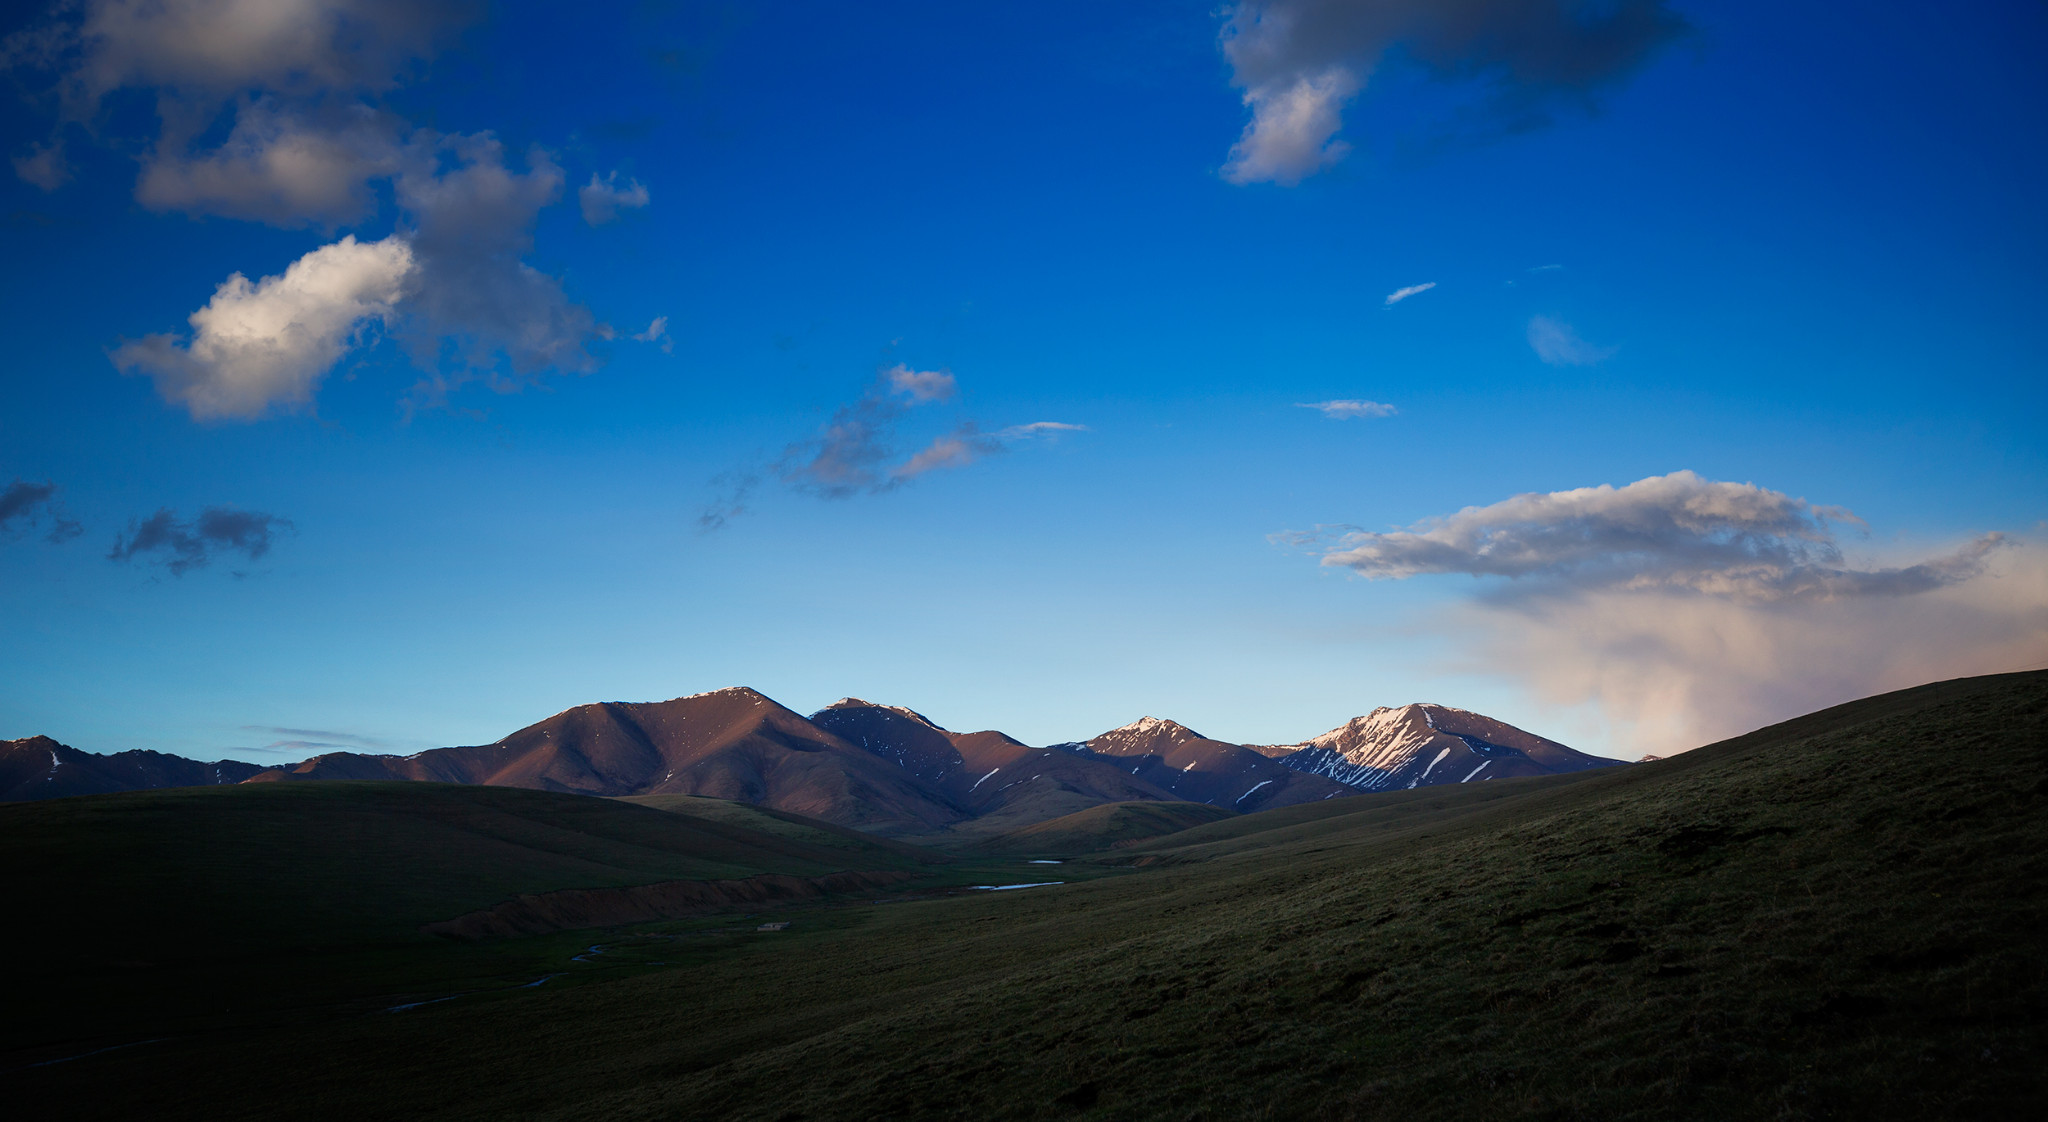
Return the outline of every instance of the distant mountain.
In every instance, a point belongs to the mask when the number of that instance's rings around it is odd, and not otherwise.
[[[161,788],[239,783],[264,770],[261,766],[237,761],[202,762],[153,751],[134,750],[108,755],[89,754],[62,744],[44,735],[0,742],[0,801],[29,801],[76,795]]]
[[[898,766],[931,788],[973,822],[955,828],[974,834],[1000,833],[1107,803],[1150,800],[1175,801],[1175,794],[1128,774],[1123,766],[1063,747],[1030,747],[1000,732],[954,733],[912,710],[845,698],[812,715],[812,723]]]
[[[1394,708],[1380,708],[1299,745],[1261,747],[1256,750],[1291,768],[1332,779],[1361,790],[1376,791],[1561,773],[1623,765],[1623,761],[1593,756],[1476,713],[1434,704],[1412,704]]]
[[[144,750],[97,757],[40,737],[0,743],[0,801],[177,786],[329,780],[403,780],[514,787],[603,796],[695,795],[776,808],[876,834],[987,838],[1113,803],[1198,803],[1238,814],[1373,791],[1549,774],[1618,765],[1471,712],[1435,705],[1381,708],[1300,745],[1252,746],[1213,740],[1173,721],[1147,717],[1084,741],[1035,748],[997,731],[952,732],[913,709],[844,698],[806,718],[749,688],[735,687],[661,702],[588,704],[566,710],[490,744],[441,748],[406,756],[338,752],[270,768],[232,761],[208,764]]]
[[[699,795],[765,805],[881,834],[937,830],[966,816],[904,768],[845,741],[750,688],[738,687],[655,703],[603,703],[578,706],[523,729],[494,744],[436,749],[405,757],[334,753],[256,775],[253,782],[335,779],[404,779],[519,787],[606,796],[664,794]]]
[[[1291,766],[1245,746],[1209,739],[1177,722],[1148,717],[1092,738],[1080,747],[1098,757],[1113,758],[1133,776],[1171,792],[1174,799],[1211,804],[1244,813],[1356,793],[1350,786]]]

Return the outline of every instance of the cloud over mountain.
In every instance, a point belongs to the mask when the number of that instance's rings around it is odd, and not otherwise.
[[[1958,583],[1982,573],[1986,556],[2004,542],[2002,535],[1988,534],[1943,557],[1900,568],[1858,569],[1845,566],[1829,522],[1858,522],[1848,511],[1814,504],[1751,484],[1709,481],[1688,470],[1616,487],[1606,485],[1549,493],[1530,493],[1426,521],[1401,532],[1345,532],[1323,553],[1322,564],[1346,567],[1370,579],[1402,579],[1425,574],[1457,574],[1527,580],[1539,590],[1682,588],[1706,594],[1753,601],[1879,595],[1908,595]]]
[[[1939,678],[2026,668],[2048,662],[2048,550],[1993,531],[1929,555],[1892,556],[1893,564],[1850,565],[1835,537],[1836,524],[1862,525],[1853,514],[1751,484],[1712,481],[1683,470],[1631,483],[1520,495],[1388,532],[1356,530],[1281,536],[1319,549],[1322,563],[1377,580],[1452,574],[1487,579],[1477,594],[1435,622],[1476,654],[1459,666],[1509,677],[1559,707],[1592,704],[1607,722],[1651,751],[1667,754],[1844,700]]]
[[[1664,0],[1621,0],[1595,5],[1572,0],[1248,0],[1228,8],[1221,34],[1223,50],[1251,117],[1221,173],[1233,183],[1271,182],[1289,186],[1343,158],[1349,146],[1338,137],[1345,105],[1363,88],[1385,55],[1396,50],[1441,78],[1477,78],[1491,83],[1494,107],[1513,128],[1540,123],[1547,103],[1559,100],[1585,102],[1599,87],[1626,76],[1688,27]]]

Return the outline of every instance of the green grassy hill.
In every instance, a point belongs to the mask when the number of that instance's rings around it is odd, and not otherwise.
[[[1200,803],[1147,801],[1103,804],[983,840],[973,848],[981,851],[1052,856],[1067,856],[1104,851],[1180,833],[1193,827],[1239,817],[1225,808]]]
[[[2048,913],[2048,673],[1949,682],[1844,706],[1660,763],[1452,792],[1357,797],[1343,810],[1299,807],[1197,827],[1104,859],[1154,858],[1152,866],[1104,881],[807,913],[783,936],[735,940],[580,988],[525,990],[277,1031],[193,1034],[9,1075],[24,1097],[61,1100],[73,1116],[241,1117],[421,1115],[456,1118],[1968,1118],[2031,1117],[2048,1085],[2048,962],[2038,952]],[[292,1057],[237,1065],[222,1056]]]

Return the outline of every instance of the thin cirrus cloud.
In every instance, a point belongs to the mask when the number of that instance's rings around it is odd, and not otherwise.
[[[25,481],[17,478],[4,489],[0,489],[0,535],[21,527],[40,528],[47,519],[50,527],[43,537],[48,543],[57,544],[74,539],[84,532],[79,523],[65,516],[54,500],[59,489],[53,483]]]
[[[1393,415],[1399,411],[1391,404],[1359,399],[1334,399],[1315,403],[1296,403],[1296,407],[1318,410],[1325,418],[1341,420],[1379,418]]]
[[[393,746],[389,741],[340,731],[259,725],[243,725],[241,730],[285,738],[264,745],[261,750],[271,751],[282,750],[356,749],[385,750]]]
[[[1363,89],[1383,57],[1393,50],[1439,77],[1492,79],[1491,110],[1510,129],[1540,125],[1551,102],[1587,103],[1599,88],[1624,78],[1688,28],[1665,0],[1620,0],[1595,6],[1540,0],[1249,0],[1226,9],[1220,42],[1250,118],[1221,171],[1224,179],[1237,184],[1268,182],[1290,186],[1341,160],[1350,146],[1339,137],[1345,105]]]
[[[208,565],[221,553],[239,553],[253,562],[268,553],[277,537],[294,529],[290,520],[266,513],[218,506],[205,508],[194,520],[182,520],[168,507],[132,524],[127,534],[118,538],[107,556],[110,561],[141,561],[161,565],[176,577]]]
[[[752,496],[765,475],[798,492],[834,500],[887,492],[934,472],[958,469],[1008,449],[1012,444],[1088,431],[1085,425],[1053,421],[1029,422],[986,432],[973,420],[963,420],[906,456],[897,447],[899,428],[910,411],[950,401],[958,395],[957,377],[945,370],[920,371],[900,363],[881,371],[863,396],[838,408],[814,437],[788,445],[775,462],[760,470],[738,469],[712,480],[720,493],[697,517],[700,530],[720,530],[751,509]]]
[[[1387,295],[1384,300],[1383,307],[1390,308],[1416,295],[1437,287],[1437,282],[1426,282],[1420,284],[1403,287]]]
[[[377,241],[333,240],[253,285],[236,272],[193,317],[190,336],[152,335],[114,348],[121,369],[150,375],[164,397],[202,420],[246,420],[309,409],[320,384],[345,355],[389,330],[421,374],[407,405],[440,403],[452,388],[475,379],[507,391],[549,372],[588,373],[599,364],[591,346],[613,332],[565,294],[561,281],[526,264],[538,213],[563,195],[565,174],[542,148],[529,149],[519,170],[490,131],[447,134],[414,126],[381,102],[483,13],[483,4],[461,0],[282,0],[264,5],[217,0],[83,0],[8,38],[0,50],[23,78],[44,73],[60,104],[54,133],[13,158],[18,176],[52,190],[71,176],[64,139],[100,117],[109,96],[126,89],[154,94],[159,120],[135,185],[135,199],[147,208],[329,230],[375,217],[379,183],[387,183],[398,210],[397,232]],[[646,185],[609,173],[579,193],[586,217],[598,222],[648,202]]]
[[[1538,315],[1530,319],[1526,332],[1528,343],[1541,361],[1554,366],[1580,366],[1597,364],[1618,353],[1619,347],[1595,345],[1583,339],[1572,325],[1548,316]]]
[[[1615,739],[1663,755],[1859,696],[1945,677],[2025,668],[2048,661],[2048,549],[2003,534],[1987,533],[1939,550],[1857,565],[1846,561],[1834,528],[1862,524],[1853,514],[1748,483],[1719,482],[1681,471],[1632,483],[1519,495],[1385,533],[1357,530],[1275,535],[1278,540],[1313,547],[1323,563],[1378,581],[1454,575],[1480,579],[1476,593],[1439,614],[1435,627],[1465,644],[1465,663],[1516,682],[1558,707],[1592,706]]]

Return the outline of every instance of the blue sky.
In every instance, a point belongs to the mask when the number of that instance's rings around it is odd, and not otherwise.
[[[1672,751],[1854,696],[1947,676],[2048,665],[2048,388],[2045,17],[2039,4],[1879,5],[1281,1],[1236,9],[1174,2],[1055,12],[1020,4],[485,6],[294,0],[267,42],[216,0],[86,5],[11,17],[2,307],[14,348],[0,392],[0,738],[44,733],[82,748],[280,760],[330,743],[399,751],[489,740],[567,706],[750,684],[803,711],[850,693],[1040,742],[1081,738],[1150,713],[1228,740],[1298,741],[1375,707],[1422,699],[1475,709],[1597,752]],[[209,330],[189,320],[238,272],[251,292]]]

